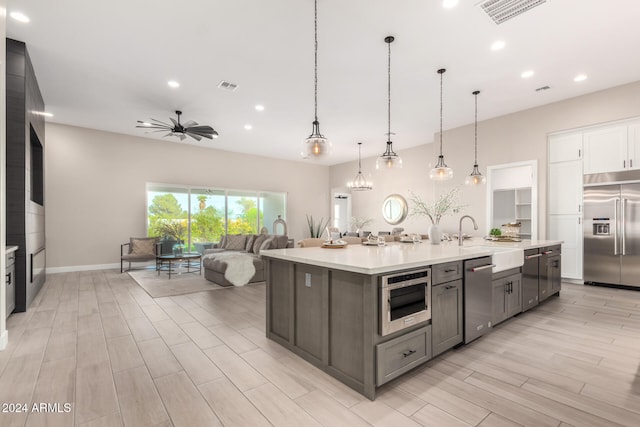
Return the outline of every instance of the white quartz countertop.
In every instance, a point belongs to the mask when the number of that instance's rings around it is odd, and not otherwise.
[[[344,248],[323,248],[319,247],[303,248],[290,248],[261,251],[261,256],[276,259],[313,265],[340,270],[372,275],[419,267],[492,255],[491,247],[502,248],[530,249],[559,244],[563,242],[552,240],[524,240],[520,242],[492,242],[481,239],[473,239],[464,242],[464,246],[458,246],[457,241],[449,242],[444,242],[440,245],[430,245],[427,239],[421,243],[404,243],[396,242],[388,243],[384,246],[369,246],[354,244],[348,245]]]
[[[19,246],[6,246],[6,248],[5,253],[8,254],[12,252],[13,252],[17,251],[18,247]]]
[[[344,248],[323,248],[319,247],[303,248],[290,248],[261,251],[261,256],[266,257],[353,272],[372,275],[442,263],[491,255],[491,249],[480,247],[460,247],[456,244],[446,243],[439,245],[430,245],[427,240],[421,243],[404,243],[396,242],[388,243],[384,246],[369,246],[354,244],[348,245]]]

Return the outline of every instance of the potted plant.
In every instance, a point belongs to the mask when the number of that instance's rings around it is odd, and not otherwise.
[[[310,233],[310,237],[317,238],[321,237],[323,233],[330,221],[330,218],[325,221],[322,217],[316,226],[315,221],[312,215],[306,215],[308,226]]]
[[[431,203],[427,203],[418,196],[411,192],[410,200],[412,204],[411,211],[411,215],[420,216],[425,216],[430,219],[431,225],[429,228],[429,239],[431,244],[440,244],[441,240],[441,232],[439,228],[439,223],[442,218],[447,215],[458,211],[463,206],[458,203],[458,199],[460,191],[457,186],[449,191],[442,194]]]

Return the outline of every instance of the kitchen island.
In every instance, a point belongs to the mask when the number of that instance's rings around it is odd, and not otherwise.
[[[489,264],[493,249],[479,245],[461,246],[451,243],[432,245],[426,243],[390,243],[384,246],[350,245],[342,249],[312,248],[291,248],[265,251],[261,253],[265,262],[267,287],[266,304],[266,332],[267,336],[372,400],[378,387],[427,361],[433,357],[431,313],[431,280],[435,284],[443,283],[452,293],[453,308],[442,311],[452,325],[452,337],[444,342],[449,348],[462,342],[462,283],[464,276],[463,268]],[[423,277],[428,275],[429,283],[425,303],[429,310],[429,319],[409,316],[401,329],[383,332],[384,319],[382,285],[390,277]],[[528,243],[520,241],[521,249],[538,245],[542,246],[557,242],[536,241]],[[491,271],[487,270],[487,280],[491,281]]]

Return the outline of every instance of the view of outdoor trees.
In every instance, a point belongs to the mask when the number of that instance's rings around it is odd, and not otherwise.
[[[183,208],[174,194],[170,193],[154,195],[148,210],[148,232],[149,236],[165,237],[174,240],[188,243],[189,214],[187,210]],[[197,195],[197,204],[192,204],[191,221],[191,243],[202,242],[217,242],[225,232],[225,216],[224,209],[218,209],[209,203],[209,195]],[[235,200],[236,209],[229,208],[227,229],[229,234],[252,233],[257,233],[258,221],[258,211],[256,199],[242,197]],[[260,212],[260,220],[263,221],[263,214]]]

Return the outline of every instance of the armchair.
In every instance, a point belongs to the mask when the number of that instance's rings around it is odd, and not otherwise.
[[[155,261],[158,254],[161,253],[160,248],[161,244],[157,237],[137,238],[131,237],[129,242],[121,244],[121,274],[125,271],[123,266],[124,262],[128,262],[128,267],[127,271],[131,270],[131,262],[142,262]]]

